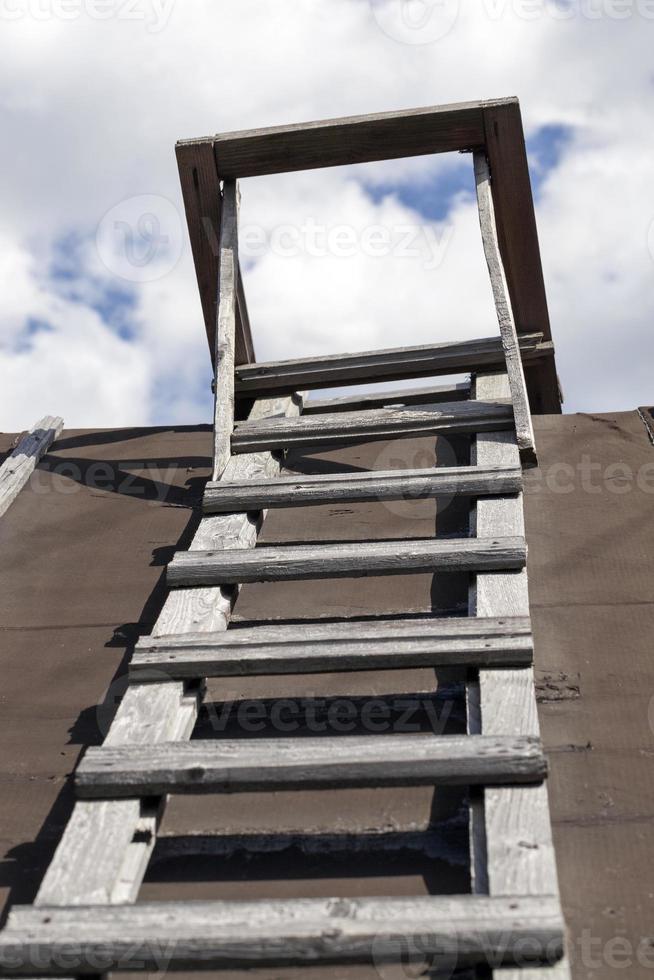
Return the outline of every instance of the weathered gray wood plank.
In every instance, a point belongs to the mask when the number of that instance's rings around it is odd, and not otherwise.
[[[145,872],[153,841],[155,817],[127,801],[118,800],[110,802],[77,802],[35,900],[35,905],[67,905],[135,901]],[[138,745],[148,742],[189,739],[197,714],[199,691],[186,692],[183,682],[164,678],[158,683],[130,686],[123,696],[106,738],[106,745]],[[153,636],[187,632],[219,631],[227,628],[236,591],[229,594],[218,587],[174,590],[167,598],[153,630]],[[191,549],[250,548],[256,543],[259,525],[244,514],[204,517],[191,543]],[[279,463],[268,452],[234,458],[228,465],[225,475],[232,479],[271,477],[279,472]],[[286,399],[256,402],[251,414],[255,419],[266,414],[295,413],[299,411],[299,400]],[[120,849],[127,839],[127,849]]]
[[[304,405],[303,414],[310,415],[326,412],[347,411],[354,411],[386,407],[397,407],[415,404],[432,404],[465,400],[470,397],[470,384],[466,382],[452,385],[435,385],[411,388],[403,388],[391,391],[365,393],[325,399],[306,399]]]
[[[30,972],[30,962],[38,961],[44,975],[62,975],[62,963],[74,963],[77,974],[97,973],[100,966],[103,971],[166,971],[270,965],[403,962],[409,945],[444,969],[484,962],[552,961],[562,954],[562,925],[557,903],[548,896],[492,898],[466,895],[462,896],[422,896],[414,898],[302,899],[275,901],[139,903],[135,906],[36,910],[18,905],[11,911],[7,928],[0,938],[0,964],[20,975]]]
[[[275,547],[269,546],[244,550],[230,550],[199,552],[177,552],[167,570],[167,581],[170,586],[222,585],[237,583],[341,577],[362,577],[373,575],[408,574],[422,572],[475,571],[521,569],[527,560],[524,537],[498,538],[479,541],[470,538],[437,540],[429,539],[381,541]]]
[[[484,794],[483,829],[485,856],[485,886],[494,897],[516,892],[530,896],[543,892],[559,895],[546,786],[527,788],[485,789]],[[533,669],[509,670],[501,673],[484,670],[479,671],[479,708],[482,734],[539,735],[539,731]],[[529,613],[527,569],[517,574],[478,575],[471,598],[471,614],[482,616],[523,616]],[[477,501],[474,517],[476,532],[480,539],[501,534],[524,534],[524,521],[522,495],[512,498]],[[474,461],[479,465],[516,465],[519,456],[515,436],[507,431],[480,435],[476,439]],[[496,980],[569,980],[569,967],[565,960],[546,971],[495,971]],[[475,396],[481,398],[502,397],[509,389],[506,373],[478,375],[475,384]]]
[[[215,339],[217,316],[218,278],[221,195],[213,148],[213,140],[199,140],[182,141],[175,147],[186,217],[212,365],[215,365]],[[255,352],[246,308],[238,302],[235,347],[235,360],[237,364],[255,362]]]
[[[63,428],[63,421],[60,417],[46,416],[36,423],[22,439],[0,466],[0,517],[4,514],[27,482],[39,461],[59,435]]]
[[[240,258],[237,263],[236,324],[235,351],[235,363],[236,365],[246,362],[243,353],[243,338],[249,338],[249,345],[252,350],[252,361],[255,361],[252,336],[252,332],[241,267]]]
[[[231,438],[234,427],[234,376],[236,323],[239,270],[238,265],[238,228],[239,190],[236,181],[230,180],[224,182],[220,230],[220,244],[216,338],[214,362],[215,370],[214,397],[214,448],[213,479],[218,480],[223,473],[231,457]]]
[[[428,469],[360,472],[333,475],[310,475],[284,476],[265,481],[220,481],[207,484],[203,499],[204,513],[248,511],[274,507],[306,506],[327,503],[406,499],[410,500],[441,495],[455,495],[482,496],[518,493],[522,487],[522,474],[519,468],[440,467]]]
[[[186,678],[356,670],[399,669],[414,667],[440,666],[501,667],[530,665],[532,661],[532,640],[528,618],[485,619],[475,617],[469,620],[462,618],[407,620],[401,619],[245,628],[210,634],[204,633],[142,638],[137,645],[128,669],[133,680],[160,679],[162,671],[179,679]]]
[[[59,846],[62,854],[56,853],[40,886],[35,905],[82,904],[99,904],[135,900],[153,848],[158,820],[158,812],[139,799],[114,801],[77,801]],[[76,876],[78,888],[71,888],[71,876]]]
[[[489,273],[494,300],[506,362],[506,367],[514,412],[516,437],[521,460],[525,465],[535,465],[537,461],[533,429],[522,361],[506,278],[498,241],[491,188],[491,176],[485,153],[480,151],[474,154],[474,165],[479,217],[483,246]]]
[[[503,104],[489,105],[483,108],[486,152],[493,177],[492,190],[500,246],[518,333],[542,331],[544,341],[551,341],[551,334],[527,157],[519,101],[507,101]],[[532,413],[560,413],[561,401],[554,357],[549,357],[525,366]]]
[[[513,410],[510,402],[486,402],[463,401],[458,403],[381,409],[361,412],[347,412],[295,418],[237,422],[232,439],[232,453],[238,453],[294,447],[298,448],[326,444],[348,444],[353,442],[383,440],[427,434],[462,434],[513,427]]]
[[[259,129],[222,133],[213,138],[218,171],[221,177],[241,177],[345,165],[383,159],[468,149],[483,145],[484,139],[482,110],[486,102],[469,102],[400,111],[323,120]]]
[[[392,348],[358,353],[320,356],[273,362],[263,362],[237,366],[236,372],[236,392],[240,395],[287,394],[296,390],[321,388],[451,374],[495,367],[503,369],[505,361],[501,340],[498,336],[471,340],[401,348]],[[520,346],[522,356],[526,361],[552,355],[552,343],[544,343],[541,333],[521,335]]]
[[[146,796],[172,793],[227,792],[360,786],[420,785],[441,783],[463,785],[541,782],[546,773],[546,765],[539,739],[528,737],[450,735],[444,736],[403,735],[384,737],[373,735],[322,738],[172,742],[139,746],[105,746],[88,748],[76,772],[76,790],[81,798]]]

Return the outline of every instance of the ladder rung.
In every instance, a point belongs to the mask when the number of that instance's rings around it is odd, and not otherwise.
[[[139,639],[129,667],[132,680],[161,680],[163,674],[179,679],[211,677],[454,666],[477,667],[522,667],[532,664],[533,648],[529,617],[495,619],[464,617],[444,619],[384,619],[369,621],[263,626],[208,633],[192,633]]]
[[[494,431],[511,428],[514,423],[512,406],[509,400],[491,402],[473,401],[381,409],[361,412],[349,412],[237,422],[231,439],[232,453],[243,453],[292,447],[313,446],[319,444],[346,443],[441,433],[449,435]]]
[[[182,551],[176,553],[167,570],[167,581],[170,586],[227,585],[237,583],[348,577],[354,578],[372,575],[405,574],[425,572],[477,572],[521,569],[526,564],[526,545],[523,537],[428,539],[361,542],[222,550],[218,551]]]
[[[222,480],[208,483],[202,500],[205,513],[219,513],[265,509],[272,507],[304,506],[319,504],[378,500],[421,499],[445,494],[475,496],[501,495],[521,492],[522,486],[522,473],[521,468],[464,466],[427,469],[358,472],[333,475],[291,475],[273,479],[232,482]]]
[[[303,403],[302,413],[306,415],[328,412],[362,410],[416,404],[432,404],[468,400],[471,396],[471,387],[469,382],[451,385],[425,386],[418,388],[403,388],[389,391],[365,393],[326,399],[306,398]]]
[[[161,971],[163,955],[167,970],[291,965],[406,961],[407,948],[443,967],[464,966],[478,962],[499,965],[555,962],[563,954],[563,925],[557,896],[462,896],[421,896],[413,898],[343,898],[237,901],[193,901],[36,908],[15,905],[0,939],[0,961],[11,965],[15,974],[34,975],[36,962],[41,976],[65,975],[64,964],[73,962],[76,974],[97,973],[99,963],[106,971]]]
[[[349,354],[312,357],[282,361],[245,364],[236,367],[236,394],[255,396],[290,393],[294,391],[338,386],[460,373],[505,366],[505,358],[500,336],[459,342],[389,349]],[[553,353],[553,345],[543,340],[543,333],[534,333],[520,337],[520,349],[523,359],[531,360]]]
[[[76,788],[80,798],[129,797],[184,793],[383,786],[446,784],[459,785],[487,785],[541,782],[548,770],[540,739],[529,736],[443,735],[392,735],[384,737],[377,735],[292,739],[246,740],[218,740],[90,747],[76,771]]]

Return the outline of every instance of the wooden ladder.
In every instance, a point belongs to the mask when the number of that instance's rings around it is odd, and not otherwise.
[[[569,977],[545,783],[546,761],[540,741],[533,675],[522,498],[522,466],[537,461],[523,365],[551,353],[543,334],[518,336],[495,223],[487,154],[478,147],[474,161],[482,236],[500,327],[498,339],[272,363],[237,363],[237,324],[245,321],[238,257],[238,186],[231,176],[222,185],[215,340],[214,472],[204,494],[202,519],[188,551],[176,553],[167,570],[170,593],[150,636],[140,639],[129,667],[129,684],[102,747],[88,748],[74,777],[78,801],[33,905],[13,908],[0,938],[0,965],[5,975],[74,976],[125,970],[175,970],[400,961],[411,939],[434,964],[491,971],[498,980],[564,980]],[[261,790],[442,784],[473,786],[469,816],[471,893],[458,896],[136,903],[169,794]],[[256,740],[191,740],[206,678],[446,666],[467,667],[467,734],[323,737]],[[231,611],[242,582],[452,571],[470,573],[469,616],[261,626],[228,630]],[[266,509],[350,501],[390,500],[457,493],[472,500],[469,537],[255,548]],[[282,475],[278,449],[442,433],[471,435],[471,466],[335,475]],[[305,402],[297,390],[463,371],[473,372],[472,385]],[[235,420],[235,399],[255,399],[246,421]]]

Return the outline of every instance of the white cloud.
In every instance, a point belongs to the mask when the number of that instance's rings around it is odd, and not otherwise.
[[[50,310],[53,330],[39,329],[30,339],[29,347],[0,351],[0,369],[3,379],[0,412],[6,430],[18,431],[45,414],[61,414],[69,427],[110,427],[147,423],[149,416],[150,370],[145,349],[112,335],[102,324],[95,313],[63,304],[60,310]]]
[[[291,0],[266,6],[252,0],[196,0],[189,4],[141,0],[131,8],[116,0],[114,17],[101,21],[88,15],[90,0],[80,0],[77,17],[2,17],[17,4],[0,0],[0,112],[6,150],[0,192],[0,333],[4,382],[0,423],[6,429],[28,426],[40,411],[63,413],[69,424],[88,425],[207,419],[207,351],[192,264],[185,242],[181,260],[163,277],[146,283],[114,278],[93,253],[92,241],[103,214],[126,198],[158,194],[181,208],[173,148],[176,139],[236,128],[469,99],[519,94],[528,131],[553,122],[575,126],[574,136],[542,189],[537,212],[553,327],[568,410],[610,410],[650,402],[654,262],[646,243],[654,211],[651,55],[654,21],[636,12],[619,22],[607,13],[590,20],[576,3],[568,20],[554,16],[555,4],[546,0],[537,19],[526,19],[518,2],[462,0],[452,30],[432,44],[402,44],[381,30],[369,0]],[[243,182],[243,220],[272,230],[285,223],[299,228],[309,217],[329,228],[339,224],[358,229],[358,249],[352,257],[267,254],[253,262],[246,279],[258,350],[263,357],[451,339],[495,330],[473,207],[459,200],[444,226],[434,221],[415,258],[362,255],[361,231],[373,225],[426,224],[393,196],[374,202],[369,185],[390,179],[405,182],[451,166],[450,158],[426,159]],[[51,263],[60,242],[72,233],[86,242],[75,296],[52,275]],[[90,294],[113,287],[133,295],[132,336],[125,339]],[[454,230],[440,263],[428,270],[425,262],[451,224]],[[20,328],[30,317],[51,326],[20,340]],[[40,11],[57,9],[39,0]]]

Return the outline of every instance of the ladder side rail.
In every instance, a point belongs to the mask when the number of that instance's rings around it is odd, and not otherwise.
[[[551,332],[536,220],[520,107],[518,99],[502,104],[486,105],[483,110],[486,153],[493,178],[492,191],[500,246],[518,334],[535,330],[542,331],[544,340],[551,341]],[[554,358],[550,357],[525,367],[532,414],[560,413],[562,399]]]
[[[474,152],[474,167],[479,217],[483,247],[487,263],[505,358],[511,397],[513,402],[517,443],[523,464],[532,465],[536,464],[536,449],[524,371],[517,332],[503,263],[499,245],[491,187],[491,175],[485,152]]]
[[[212,140],[201,140],[182,141],[175,146],[181,187],[205,328],[212,364],[214,360],[218,286],[219,238],[221,207],[220,181],[216,168]],[[235,345],[235,359],[237,364],[251,363],[256,360],[250,325],[244,300],[238,303]]]
[[[146,870],[156,831],[157,814],[144,810],[139,800],[77,802],[35,900],[35,905],[72,905],[134,902]],[[187,691],[183,682],[168,679],[162,672],[161,681],[149,684],[132,684],[126,690],[105,740],[105,745],[144,744],[188,739],[195,723],[200,695],[198,688]],[[169,594],[152,632],[156,636],[173,633],[214,632],[226,629],[238,587],[228,596],[218,587],[175,590]],[[245,513],[204,517],[190,546],[191,550],[253,547],[263,516],[256,524]],[[238,479],[278,475],[280,463],[270,453],[258,453],[232,459],[225,472],[225,478]],[[270,414],[299,414],[300,399],[285,398],[255,402],[250,417],[254,419]]]
[[[483,809],[473,807],[472,864],[477,873],[473,883],[475,889],[496,896],[511,894],[553,896],[558,900],[559,893],[546,784],[527,787],[488,788],[483,791]],[[480,669],[477,691],[472,690],[472,732],[539,737],[540,732],[537,711],[533,667],[500,671]],[[469,614],[480,616],[529,616],[527,568],[518,572],[478,574],[471,590]],[[523,493],[515,497],[479,499],[473,509],[471,530],[480,538],[507,534],[524,535]],[[480,433],[473,442],[473,464],[517,466],[519,453],[515,436],[512,432]],[[570,980],[568,960],[564,959],[555,965],[539,969],[498,969],[494,971],[495,980]],[[477,375],[474,386],[475,397],[481,399],[505,397],[509,389],[508,377],[503,373]]]
[[[239,271],[238,262],[238,224],[239,194],[237,181],[229,180],[224,182],[220,230],[220,246],[215,356],[214,405],[214,449],[213,480],[219,480],[229,462],[231,454],[231,439],[234,428],[234,387],[235,345]]]
[[[35,424],[6,458],[0,467],[0,517],[5,513],[23,488],[40,460],[60,434],[63,428],[63,419],[59,417],[46,416]]]

